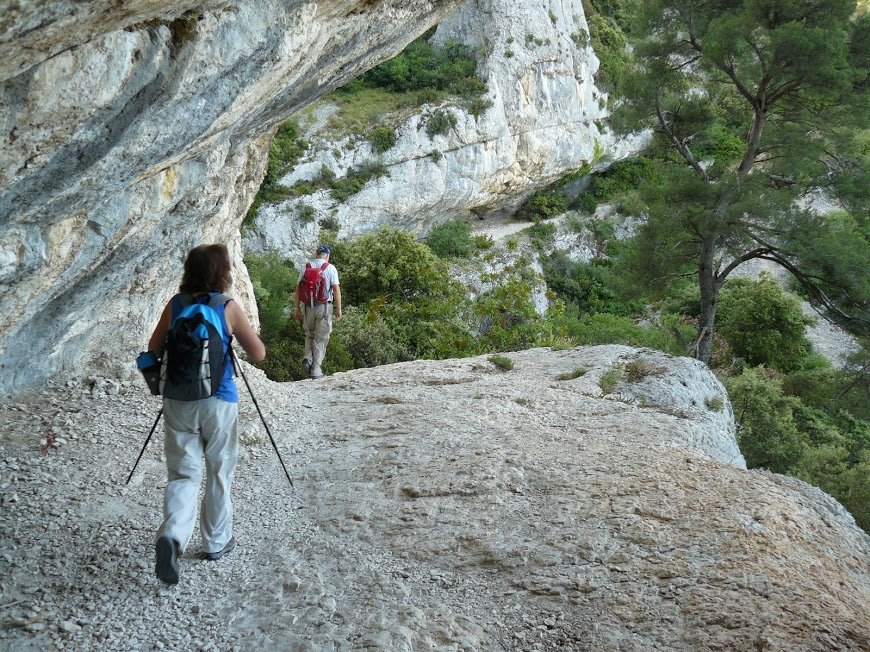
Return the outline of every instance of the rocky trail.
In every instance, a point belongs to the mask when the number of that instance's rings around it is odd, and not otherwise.
[[[692,360],[614,346],[558,351],[542,349],[509,354],[515,367],[506,372],[484,358],[403,364],[339,374],[320,380],[276,385],[248,366],[247,374],[297,486],[290,488],[243,386],[240,416],[242,447],[234,488],[236,550],[217,562],[200,561],[197,535],[181,560],[181,583],[166,588],[153,575],[153,534],[159,525],[164,477],[159,428],[129,486],[123,484],[160,407],[140,383],[101,378],[52,385],[0,405],[0,649],[12,651],[161,650],[567,650],[870,650],[870,541],[831,498],[791,478],[742,470],[729,430],[730,407],[703,403],[722,388]],[[600,375],[642,358],[650,374],[601,395]]]

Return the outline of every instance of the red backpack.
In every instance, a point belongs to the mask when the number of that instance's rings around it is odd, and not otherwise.
[[[329,303],[329,288],[327,284],[327,279],[323,274],[330,263],[325,263],[319,267],[313,267],[309,261],[299,283],[299,292],[300,302],[313,307],[317,303]]]

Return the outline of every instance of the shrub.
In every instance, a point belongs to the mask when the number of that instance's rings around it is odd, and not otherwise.
[[[373,129],[369,136],[370,141],[374,150],[379,153],[383,153],[387,151],[395,145],[397,137],[395,129],[388,126],[381,126]]]
[[[734,353],[752,366],[763,364],[784,372],[794,371],[811,351],[811,346],[805,335],[805,326],[813,321],[803,313],[798,300],[784,292],[777,281],[767,274],[763,274],[757,281],[740,278],[729,280],[720,294],[718,317],[719,333]]]
[[[291,192],[287,187],[280,184],[279,179],[292,170],[295,165],[308,148],[308,143],[300,137],[298,123],[294,120],[288,120],[280,125],[270,144],[266,174],[259,190],[245,218],[245,223],[250,223],[256,216],[263,202],[275,202],[283,200],[290,196]]]
[[[312,206],[305,204],[300,204],[298,214],[299,216],[299,220],[304,223],[310,223],[314,221],[316,217],[316,210]]]
[[[575,379],[583,376],[588,370],[583,368],[579,368],[569,372],[560,374],[555,378],[559,381],[566,381]]]
[[[298,279],[298,272],[290,261],[283,259],[275,251],[259,256],[246,256],[244,261],[251,279],[258,307],[262,338],[267,345],[283,334],[286,328],[288,319],[285,312]]]
[[[643,359],[638,359],[625,364],[624,369],[626,379],[628,382],[635,383],[639,382],[648,376],[662,373],[663,369]]]
[[[492,100],[484,97],[479,97],[470,101],[467,106],[467,111],[477,119],[483,113],[488,109],[493,106]]]
[[[363,235],[349,244],[336,245],[332,259],[342,272],[343,297],[349,304],[360,306],[374,299],[383,298],[392,301],[400,298],[406,300],[423,295],[439,296],[447,287],[449,278],[446,265],[424,244],[415,240],[411,234],[402,230],[385,227],[377,232]]]
[[[350,305],[343,313],[342,319],[336,323],[333,337],[350,353],[352,368],[361,368],[393,363],[408,359],[408,353],[403,344],[398,341],[389,326],[379,314],[372,312],[366,312]]]
[[[530,219],[534,220],[545,219],[563,213],[567,210],[567,201],[565,197],[556,191],[550,190],[544,190],[536,193],[530,198],[527,204],[527,211]]]
[[[446,134],[448,130],[456,126],[457,120],[454,114],[448,111],[437,109],[426,123],[426,132],[431,139],[436,135],[441,135]]]
[[[582,192],[568,202],[568,209],[590,214],[594,214],[598,205],[598,200],[592,193],[586,192]]]
[[[471,237],[469,226],[461,220],[453,219],[433,227],[426,240],[427,245],[439,258],[468,257],[474,252],[475,247]]]
[[[507,371],[512,370],[513,366],[513,361],[509,357],[502,355],[493,355],[488,358],[488,361],[492,363],[501,369]]]
[[[726,380],[726,386],[733,406],[738,427],[738,443],[749,468],[763,467],[778,473],[786,473],[797,465],[803,455],[806,444],[797,427],[794,414],[800,406],[800,400],[783,395],[780,381],[766,370],[760,369],[745,369],[739,377]]]
[[[385,176],[389,176],[389,172],[386,167],[378,163],[365,163],[348,170],[346,177],[334,181],[331,185],[331,194],[338,202],[345,202],[351,196],[359,192],[370,179]]]
[[[603,373],[599,380],[599,386],[605,395],[613,393],[622,378],[622,371],[619,367],[615,366]]]

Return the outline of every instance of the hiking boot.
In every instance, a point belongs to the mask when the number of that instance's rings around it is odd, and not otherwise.
[[[303,370],[306,375],[310,375],[311,371],[311,361],[306,358],[304,358],[302,362],[302,366]]]
[[[161,536],[156,543],[156,557],[155,572],[158,579],[167,584],[174,585],[178,583],[179,579],[178,564],[177,560],[180,550],[180,545],[176,541],[165,536]]]
[[[317,379],[321,378],[325,375],[319,367],[317,368],[313,368],[311,371],[310,375],[311,379]]]
[[[213,553],[205,552],[202,553],[202,558],[206,560],[212,561],[216,561],[220,559],[225,555],[233,550],[235,546],[235,541],[234,537],[231,537],[230,541],[225,545],[223,549],[217,552],[211,552]]]

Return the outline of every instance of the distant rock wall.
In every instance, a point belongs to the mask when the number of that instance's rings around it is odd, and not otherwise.
[[[57,373],[74,374],[95,367],[131,366],[133,354],[143,347],[162,307],[179,280],[182,259],[189,248],[206,241],[226,241],[234,252],[236,285],[231,292],[254,312],[250,285],[241,258],[238,227],[262,179],[270,134],[279,123],[320,96],[393,55],[457,4],[451,0],[304,0],[158,3],[151,0],[14,3],[3,8],[0,36],[0,390],[27,385]]]
[[[482,52],[482,69],[492,106],[476,118],[459,105],[428,106],[399,125],[397,144],[379,156],[365,140],[353,145],[348,137],[339,143],[323,137],[320,128],[312,133],[312,150],[283,181],[287,185],[317,176],[324,165],[342,177],[349,167],[377,160],[386,166],[391,175],[372,181],[342,204],[325,191],[262,208],[251,232],[245,236],[245,248],[254,251],[274,249],[291,259],[303,261],[317,243],[320,230],[317,222],[298,220],[298,208],[303,204],[315,208],[318,218],[328,217],[339,226],[339,237],[348,238],[389,225],[422,234],[447,217],[482,216],[508,206],[516,206],[525,196],[603,155],[619,159],[634,147],[632,140],[618,140],[604,127],[604,99],[592,80],[599,63],[588,42],[588,30],[581,0],[547,3],[506,0],[470,0],[441,22],[433,38],[436,43],[461,42]],[[426,122],[436,110],[447,110],[455,116],[457,125],[444,135],[428,136]]]

